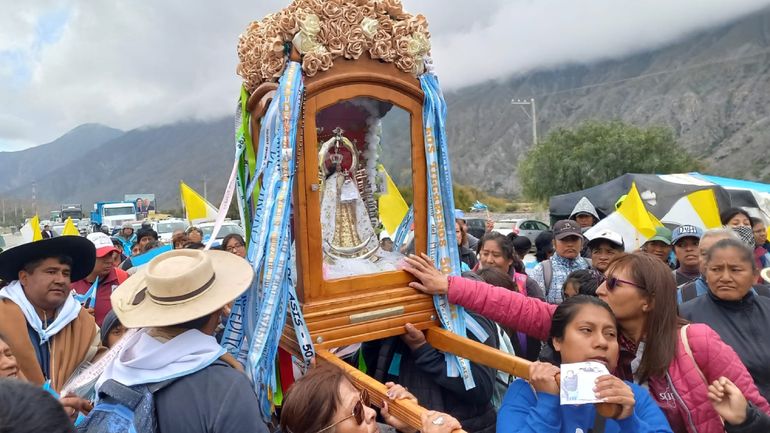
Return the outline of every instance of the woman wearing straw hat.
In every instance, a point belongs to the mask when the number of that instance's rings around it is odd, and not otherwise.
[[[158,430],[166,433],[229,432],[268,432],[259,414],[257,398],[240,365],[220,346],[212,335],[217,327],[224,307],[249,287],[254,274],[248,262],[233,254],[223,251],[185,250],[169,251],[156,257],[117,288],[111,296],[112,309],[126,328],[145,328],[127,338],[115,361],[108,365],[96,385],[100,396],[115,389],[151,386]],[[87,431],[97,431],[112,420],[93,416],[100,413],[98,404],[87,421]]]

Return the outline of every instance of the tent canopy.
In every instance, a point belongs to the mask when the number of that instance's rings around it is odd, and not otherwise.
[[[762,188],[770,190],[770,185],[738,180],[703,175],[696,173],[662,175],[629,173],[602,184],[580,191],[554,196],[550,200],[550,215],[552,222],[568,218],[576,203],[584,196],[590,200],[602,218],[615,211],[615,204],[620,197],[628,193],[632,183],[636,183],[640,195],[647,209],[659,219],[663,217],[679,199],[693,192],[708,189],[713,190],[720,211],[735,206],[764,210],[766,220],[770,215],[770,192],[766,193],[762,192]],[[763,206],[759,197],[766,194],[768,198],[768,207]],[[743,189],[753,186],[759,189]]]

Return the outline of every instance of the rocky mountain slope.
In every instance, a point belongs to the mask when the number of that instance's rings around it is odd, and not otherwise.
[[[448,133],[454,180],[498,195],[513,196],[520,190],[516,172],[517,161],[532,144],[531,122],[519,107],[510,105],[513,98],[536,98],[539,135],[542,139],[551,127],[574,125],[587,119],[618,119],[639,125],[667,125],[674,129],[683,147],[705,160],[709,173],[770,182],[770,14],[769,10],[654,51],[592,65],[576,65],[518,76],[448,92]],[[97,200],[122,198],[124,193],[156,193],[159,209],[179,208],[178,182],[183,179],[199,191],[206,176],[210,201],[218,204],[232,162],[233,124],[230,116],[216,121],[183,123],[124,132],[99,125],[82,125],[51,143],[22,151],[0,153],[0,196],[30,197],[32,180],[36,183],[40,203],[80,202],[87,206]],[[404,147],[407,130],[399,121],[384,125],[383,141]],[[393,175],[410,172],[399,159],[389,155],[385,164]]]

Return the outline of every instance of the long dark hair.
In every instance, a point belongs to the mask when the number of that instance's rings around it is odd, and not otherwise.
[[[751,222],[751,217],[748,212],[740,208],[733,207],[723,211],[720,215],[720,219],[723,226],[726,226],[731,219],[737,215],[741,214],[745,216]]]
[[[512,242],[504,235],[495,231],[487,233],[479,240],[476,253],[479,254],[483,248],[483,246],[486,242],[493,241],[497,243],[505,259],[513,261],[511,267],[514,270],[519,273],[524,273],[525,269],[524,264],[515,252]],[[509,274],[512,274],[511,269],[508,269]]]
[[[549,255],[554,252],[553,239],[553,233],[550,231],[543,231],[536,237],[535,241],[536,251],[535,255],[537,262],[541,262],[549,259]]]
[[[553,343],[553,339],[563,339],[565,334],[566,327],[572,322],[579,311],[586,305],[595,305],[603,308],[610,314],[617,328],[617,320],[609,305],[597,297],[585,295],[577,295],[566,299],[557,307],[552,317],[551,327],[547,344],[553,353],[553,357],[552,361],[556,364],[561,364],[561,354],[555,350]]]
[[[676,294],[676,282],[669,267],[656,257],[644,252],[637,252],[624,255],[611,262],[606,273],[608,278],[615,275],[619,270],[626,270],[630,275],[632,280],[640,286],[638,290],[642,291],[649,299],[651,308],[646,318],[642,334],[646,342],[643,355],[639,366],[636,375],[640,383],[644,382],[652,376],[663,375],[674,358],[677,345],[679,328],[687,322],[678,317]]]

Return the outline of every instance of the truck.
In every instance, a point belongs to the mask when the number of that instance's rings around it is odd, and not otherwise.
[[[136,220],[136,208],[134,202],[120,201],[103,201],[94,203],[94,209],[91,213],[91,222],[95,230],[99,230],[103,225],[113,230],[118,229],[123,225],[123,223]]]
[[[62,204],[59,217],[62,222],[66,222],[67,218],[71,218],[74,220],[79,220],[83,218],[82,205],[80,204]]]

